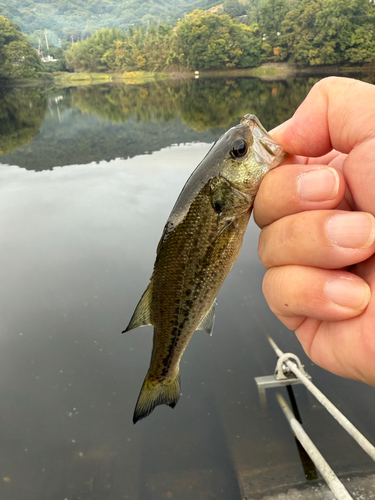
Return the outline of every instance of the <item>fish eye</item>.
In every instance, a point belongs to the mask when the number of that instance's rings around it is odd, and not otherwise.
[[[236,139],[233,144],[233,148],[230,152],[231,157],[235,159],[241,158],[245,156],[247,154],[248,148],[247,143],[242,139]]]

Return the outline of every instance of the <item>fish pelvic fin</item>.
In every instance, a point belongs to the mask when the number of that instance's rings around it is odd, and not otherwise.
[[[197,330],[202,330],[206,332],[211,336],[212,336],[213,326],[214,326],[215,314],[215,307],[217,304],[216,298],[212,304],[210,308],[206,314],[201,321],[197,328]]]
[[[165,404],[173,408],[174,408],[178,401],[180,396],[180,375],[178,370],[177,370],[174,377],[165,379],[160,381],[148,373],[145,379],[138,398],[133,417],[133,421],[134,425],[138,421],[148,416],[158,405]]]
[[[147,288],[143,294],[137,306],[127,327],[122,333],[124,333],[136,328],[143,326],[152,325],[151,316],[152,292],[152,283],[151,281]]]

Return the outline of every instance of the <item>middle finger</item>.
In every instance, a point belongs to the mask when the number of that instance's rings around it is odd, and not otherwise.
[[[375,250],[375,219],[371,214],[364,212],[350,212],[334,210],[318,210],[286,216],[264,228],[260,234],[258,250],[260,259],[266,268],[277,266],[293,264],[317,267],[328,269],[337,269],[355,264],[369,258]]]

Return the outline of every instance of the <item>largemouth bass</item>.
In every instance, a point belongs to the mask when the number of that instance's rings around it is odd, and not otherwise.
[[[211,334],[214,320],[215,298],[227,275],[238,257],[247,225],[251,214],[254,199],[263,178],[268,171],[278,165],[286,156],[281,146],[274,142],[256,117],[248,114],[244,116],[240,124],[227,131],[213,146],[186,183],[169,217],[157,248],[157,255],[150,283],[139,302],[125,332],[141,326],[154,325],[153,346],[150,365],[137,402],[133,418],[134,423],[150,414],[158,404],[166,404],[173,408],[179,400],[180,394],[179,362],[195,330],[203,330]]]

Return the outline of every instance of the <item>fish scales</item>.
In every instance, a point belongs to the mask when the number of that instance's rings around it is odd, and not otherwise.
[[[157,357],[151,360],[150,371],[160,376],[166,376],[165,367],[173,369],[179,362],[188,342],[207,311],[207,304],[212,304],[220,287],[238,254],[244,231],[227,230],[223,232],[223,222],[212,207],[204,189],[202,194],[197,196],[183,222],[171,233],[158,254],[156,267],[152,277],[153,287],[152,300],[153,304],[152,323],[160,334],[155,336],[155,340]],[[247,223],[250,213],[246,212],[241,216]],[[188,233],[201,236],[194,238],[185,238]],[[160,358],[164,362],[159,365]],[[203,212],[206,217],[200,217]],[[240,223],[241,228],[245,225]]]
[[[199,328],[211,334],[214,317],[215,298],[227,275],[238,257],[247,225],[251,214],[253,202],[261,181],[267,171],[278,165],[286,156],[281,147],[273,141],[254,115],[245,115],[240,125],[231,129],[218,140],[188,180],[171,213],[158,246],[154,269],[150,282],[135,311],[126,331],[149,324],[154,325],[153,345],[150,366],[139,396],[133,418],[134,423],[150,414],[157,405],[164,404],[174,407],[180,397],[180,384],[179,365],[182,356],[194,332]]]

